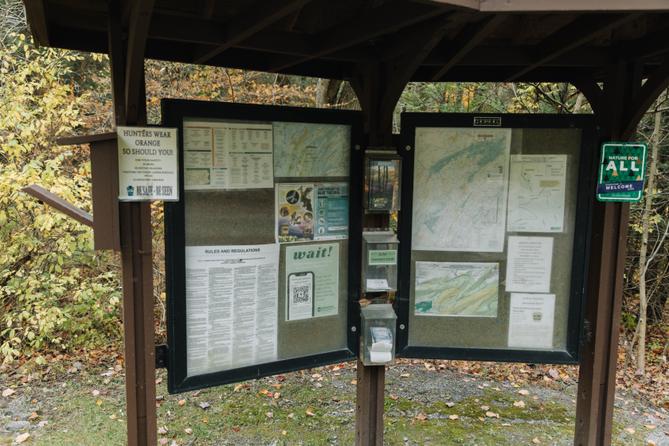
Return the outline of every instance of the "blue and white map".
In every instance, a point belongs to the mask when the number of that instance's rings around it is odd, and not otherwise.
[[[351,145],[350,127],[346,125],[285,122],[273,122],[274,163],[274,177],[345,177],[349,175],[349,164]]]
[[[507,203],[508,173],[511,139],[511,129],[491,128],[416,128],[414,172],[412,249],[430,251],[491,252],[503,252],[505,227]]]
[[[483,317],[496,317],[498,308],[499,267],[497,263],[431,262],[417,261],[415,268],[415,315],[432,316]]]

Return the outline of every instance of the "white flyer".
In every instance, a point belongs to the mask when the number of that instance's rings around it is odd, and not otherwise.
[[[413,200],[412,249],[430,251],[491,252],[503,252],[507,207],[508,171],[512,130],[499,128],[416,128]]]
[[[207,121],[184,121],[184,184],[186,190],[217,189],[221,190],[263,188],[273,188],[273,147],[272,124]]]
[[[153,200],[170,201],[178,201],[178,169],[177,128],[139,127],[128,127],[118,126],[117,132],[119,192],[118,199],[122,201],[149,201]]]
[[[555,299],[555,294],[537,294],[511,293],[508,335],[508,346],[523,348],[553,348],[553,342]]]
[[[508,232],[563,232],[564,226],[567,155],[511,155],[508,210]]]
[[[277,359],[278,284],[279,244],[266,244],[264,245],[206,246],[186,247],[186,307],[187,329],[187,375],[192,376],[273,361]]]
[[[506,291],[546,293],[550,291],[550,287],[553,245],[553,237],[535,237],[509,236],[508,241],[508,249],[506,275]]]

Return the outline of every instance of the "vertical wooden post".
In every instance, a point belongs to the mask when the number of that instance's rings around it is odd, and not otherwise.
[[[365,366],[359,358],[357,364],[356,413],[356,446],[382,446],[384,425],[383,421],[385,378],[385,366]],[[359,99],[364,116],[365,131],[367,138],[367,146],[390,147],[392,139],[392,117],[393,109],[380,111],[380,104],[383,94],[381,90],[382,74],[378,64],[369,64],[360,69],[359,76],[351,82]],[[388,226],[388,217],[380,214],[376,215],[363,215],[363,228]]]
[[[155,445],[157,441],[157,430],[155,396],[155,348],[154,344],[152,239],[150,202],[135,202],[131,203],[119,203],[119,209],[123,286],[123,312],[126,383],[127,444],[131,446]],[[116,125],[141,125],[146,123],[146,104],[144,82],[143,48],[140,53],[140,60],[129,64],[127,58],[130,53],[138,53],[137,49],[129,52],[127,40],[122,39],[120,4],[114,1],[110,4],[109,39],[109,52],[112,76],[112,87]],[[132,67],[132,73],[126,67]]]
[[[361,64],[356,74],[351,80],[351,84],[360,102],[364,117],[368,147],[383,148],[393,148],[393,114],[402,92],[416,70],[436,45],[440,42],[452,23],[450,17],[439,17],[420,25],[403,37],[407,48],[404,52],[381,62]],[[385,379],[385,366],[365,366],[358,359],[357,370],[356,446],[382,446],[384,429],[383,419]],[[373,227],[378,228],[389,227],[389,215],[368,214],[363,216],[364,227]]]
[[[629,205],[620,203],[602,203],[594,200],[592,224],[591,250],[585,320],[584,342],[582,346],[577,401],[576,426],[574,444],[579,446],[592,445],[609,445],[611,441],[611,432],[616,382],[616,372],[622,298],[623,275],[625,262]],[[602,141],[626,139],[632,136],[621,134],[628,124],[625,120],[635,93],[641,82],[638,71],[623,64],[618,64],[609,68],[598,107],[593,107],[598,121]]]

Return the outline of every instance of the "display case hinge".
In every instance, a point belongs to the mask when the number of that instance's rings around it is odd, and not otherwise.
[[[164,344],[160,344],[155,346],[155,368],[158,369],[163,368],[167,368],[168,362],[168,351],[169,353],[168,345]]]

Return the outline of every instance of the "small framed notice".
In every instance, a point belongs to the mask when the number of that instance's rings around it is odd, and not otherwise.
[[[119,193],[118,197],[120,201],[178,201],[178,169],[177,128],[141,127],[117,127],[119,179]]]

